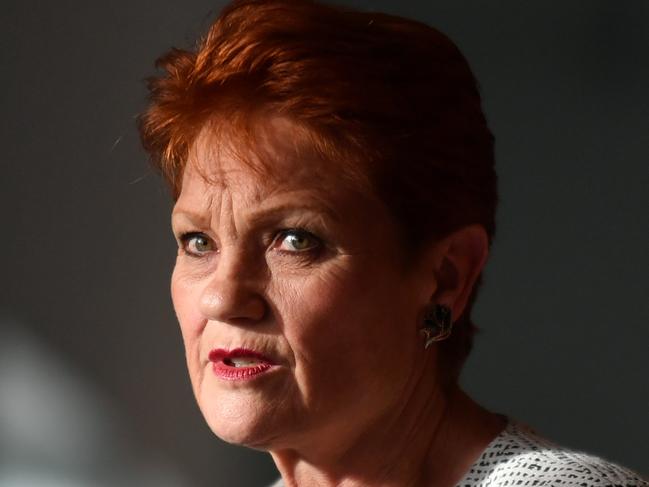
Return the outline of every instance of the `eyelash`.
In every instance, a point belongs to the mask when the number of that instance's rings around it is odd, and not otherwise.
[[[212,241],[205,233],[199,232],[187,232],[180,235],[179,240],[181,244],[181,248],[185,254],[191,257],[195,258],[199,258],[204,257],[204,253],[198,253],[187,250],[191,240],[197,237],[204,237],[207,241],[212,242]]]
[[[322,249],[323,244],[322,240],[309,231],[302,228],[292,228],[279,231],[273,240],[271,245],[282,243],[287,236],[295,235],[301,238],[306,239],[312,242],[308,248],[301,250],[293,250],[295,251],[277,249],[277,251],[285,254],[296,255],[313,255]]]
[[[298,256],[313,255],[322,249],[322,240],[309,231],[302,228],[290,228],[278,231],[271,241],[270,246],[279,253],[284,254]],[[181,249],[189,256],[193,258],[203,258],[208,252],[200,253],[192,252],[187,249],[192,239],[199,237],[204,238],[213,244],[212,239],[204,233],[200,232],[187,232],[180,235],[179,239],[181,244]],[[302,250],[287,250],[275,248],[280,244],[290,235],[296,235],[300,238],[304,238],[314,243],[307,248]]]

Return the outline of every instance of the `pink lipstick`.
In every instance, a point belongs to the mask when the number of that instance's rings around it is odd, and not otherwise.
[[[229,351],[224,349],[215,349],[210,352],[208,357],[212,365],[212,369],[216,376],[222,379],[231,381],[248,380],[266,372],[275,365],[270,359],[259,353],[252,350],[242,348],[238,348]]]

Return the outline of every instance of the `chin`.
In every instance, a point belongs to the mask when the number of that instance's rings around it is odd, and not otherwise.
[[[266,421],[255,418],[249,418],[241,417],[233,421],[224,418],[221,414],[215,413],[205,416],[208,425],[214,434],[222,440],[231,444],[259,450],[270,450],[273,443],[273,428],[269,428],[268,419]]]
[[[278,414],[269,407],[268,401],[264,401],[252,394],[247,394],[241,391],[229,391],[216,394],[205,391],[199,401],[199,406],[208,425],[214,434],[227,443],[263,450],[268,449],[274,436],[281,430],[278,420]]]

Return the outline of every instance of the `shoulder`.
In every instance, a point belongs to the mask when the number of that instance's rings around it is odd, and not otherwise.
[[[612,463],[595,456],[562,447],[540,436],[527,426],[515,421],[510,421],[504,431],[494,439],[458,485],[457,487],[522,486],[609,487],[617,486],[632,487],[648,487],[649,483],[638,475],[625,468]]]

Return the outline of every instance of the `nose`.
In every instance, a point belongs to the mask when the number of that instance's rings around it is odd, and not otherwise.
[[[238,325],[254,324],[263,320],[268,310],[267,304],[263,296],[263,279],[261,266],[254,263],[241,252],[223,249],[214,273],[206,279],[206,284],[200,296],[200,310],[204,317],[209,320]]]

